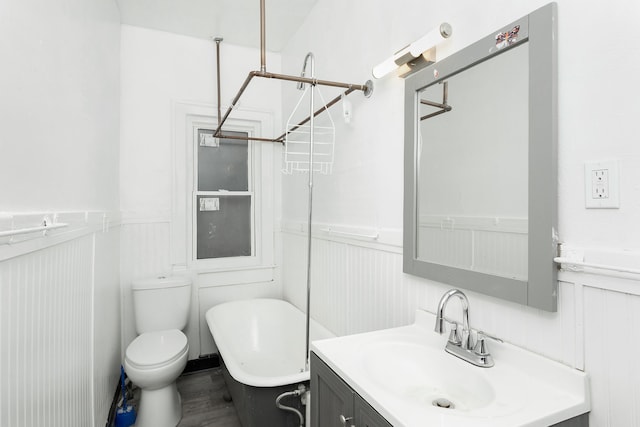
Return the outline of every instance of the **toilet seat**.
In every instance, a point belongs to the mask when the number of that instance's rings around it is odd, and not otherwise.
[[[127,361],[132,367],[143,370],[148,369],[155,369],[173,363],[182,357],[188,350],[188,341],[186,336],[180,330],[172,329],[171,330],[148,332],[142,334],[135,338],[127,348],[125,353],[125,357]]]

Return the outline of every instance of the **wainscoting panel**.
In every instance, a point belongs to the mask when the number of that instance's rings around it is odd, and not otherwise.
[[[590,425],[610,427],[621,426],[640,426],[640,365],[638,358],[640,347],[637,337],[640,330],[640,297],[586,286],[584,292],[585,314],[585,371],[591,375],[592,399],[594,403],[590,419]]]
[[[121,337],[120,298],[120,265],[119,252],[120,234],[118,228],[106,233],[95,233],[93,310],[94,322],[94,358],[93,367],[94,389],[94,426],[103,427],[108,416],[115,389],[114,385],[119,383],[119,379],[121,361],[120,354]]]
[[[13,427],[52,426],[84,427],[93,425],[92,379],[93,375],[92,309],[93,239],[91,235],[0,263],[0,379],[0,425]]]
[[[343,242],[314,238],[312,252],[311,314],[315,319],[337,335],[344,335],[409,324],[413,322],[415,309],[427,306],[428,287],[419,286],[416,278],[402,274],[402,256],[394,252],[379,250]],[[283,286],[285,298],[306,312],[306,237],[295,233],[283,233]]]

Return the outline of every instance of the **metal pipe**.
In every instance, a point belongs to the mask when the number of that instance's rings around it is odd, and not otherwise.
[[[305,385],[300,385],[298,389],[294,391],[289,392],[285,392],[277,396],[275,403],[276,407],[283,410],[295,413],[299,419],[299,427],[304,427],[304,418],[301,412],[295,408],[281,404],[280,402],[283,398],[291,396],[299,396],[303,394],[306,390]]]
[[[278,142],[282,143],[284,141],[277,139],[267,138],[247,136],[227,135],[222,131],[217,134],[213,134],[217,138],[235,140],[247,141],[270,142],[274,143]]]
[[[423,116],[420,119],[421,121],[434,117],[447,112],[451,110],[451,108],[447,109],[443,109],[439,111]]]
[[[358,90],[365,92],[371,91],[371,86],[367,84],[363,85],[354,84],[324,80],[320,80],[313,78],[309,78],[298,76],[294,76],[267,72],[256,72],[256,75],[260,77],[291,81],[316,85],[336,87]]]
[[[444,81],[446,82],[443,82],[443,103],[444,105],[448,105],[448,81]]]
[[[314,94],[315,84],[312,83],[310,90],[309,118],[310,126],[309,143],[310,141],[309,152],[309,173],[308,184],[309,188],[308,201],[308,245],[307,274],[306,316],[305,370],[309,370],[310,323],[310,316],[311,274],[312,242],[312,223],[313,201],[313,166],[314,144],[314,125],[315,115],[313,114],[314,108]],[[308,59],[310,63],[310,72],[313,80],[315,76],[315,61],[312,53],[308,53],[305,59],[305,66]]]
[[[231,112],[234,107],[243,93],[246,89],[250,82],[256,74],[256,72],[250,72],[244,82],[235,98],[233,99],[232,104],[227,110],[221,121],[220,121],[216,130],[214,133],[214,137],[219,137],[221,129]]]
[[[443,109],[451,109],[451,106],[447,105],[443,103],[439,103],[427,100],[425,100],[421,99],[420,102],[422,104],[431,106]]]
[[[221,118],[221,87],[220,64],[220,43],[224,39],[220,37],[216,37],[214,40],[216,44],[216,51],[217,73],[217,99],[218,121],[218,125],[220,128]]]
[[[306,75],[306,69],[309,57],[309,55],[313,55],[312,54],[311,52],[306,55],[304,60],[303,63],[303,67],[301,72],[300,77],[305,77]],[[299,82],[297,86],[298,90],[304,90],[304,83],[300,82]]]
[[[265,20],[266,22],[265,15],[265,0],[260,0],[260,29],[261,33],[260,38],[261,64],[260,69],[262,72],[266,72],[266,27]]]

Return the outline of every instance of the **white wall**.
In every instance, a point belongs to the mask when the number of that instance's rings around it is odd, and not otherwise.
[[[0,211],[67,210],[118,210],[118,154],[119,16],[114,0],[104,0],[88,3],[78,0],[44,2],[8,0],[0,4],[0,56],[2,60],[2,78],[0,82],[0,157],[4,161],[0,173]]]
[[[640,83],[635,77],[640,70],[639,35],[633,28],[640,4],[630,0],[591,3],[588,8],[576,1],[560,0],[558,4],[559,84],[559,231],[562,242],[586,250],[586,259],[637,268],[640,258],[640,228],[634,225],[640,213],[640,150],[634,141],[639,107],[630,94],[639,93]],[[401,267],[402,194],[403,164],[403,79],[392,76],[377,80],[373,96],[366,101],[359,93],[353,94],[354,116],[350,126],[337,122],[336,160],[332,176],[317,176],[315,182],[314,217],[319,228],[330,226],[368,234],[380,230],[379,243],[318,233],[314,241],[312,315],[340,335],[410,323],[416,306],[432,310],[448,286],[402,274]],[[637,425],[637,384],[640,378],[635,362],[613,340],[637,335],[640,326],[634,313],[640,300],[637,276],[613,277],[600,274],[562,272],[557,313],[548,313],[469,292],[473,324],[516,344],[590,373],[592,380],[591,426]],[[315,52],[317,75],[321,79],[362,82],[370,77],[371,67],[446,20],[453,25],[453,37],[439,48],[440,59],[547,3],[542,0],[515,2],[500,0],[449,3],[413,0],[398,4],[381,0],[344,2],[337,0],[320,0],[283,53],[283,70],[295,69],[307,51]],[[283,277],[285,297],[304,308],[304,264],[305,239],[293,230],[306,219],[306,176],[283,177]],[[587,210],[584,206],[584,162],[613,159],[620,160],[621,208],[616,210]],[[298,95],[284,88],[283,115],[292,108]],[[616,28],[617,35],[611,39],[598,29]],[[631,342],[632,353],[640,348]]]
[[[38,225],[46,214],[70,225],[45,237],[29,235],[26,241],[1,239],[0,244],[0,377],[0,425],[27,427],[37,425],[101,426],[105,423],[118,380],[120,363],[119,228],[103,229],[103,220],[116,220],[119,207],[118,165],[119,149],[119,14],[114,0],[83,1],[79,0],[51,1],[8,0],[0,2],[0,57],[2,61],[0,84],[0,230]]]
[[[130,285],[134,278],[174,272],[192,277],[194,286],[190,321],[186,331],[190,347],[190,359],[216,350],[204,320],[206,309],[225,300],[244,297],[281,296],[280,284],[274,279],[256,280],[248,273],[237,271],[232,279],[216,280],[210,271],[200,271],[185,264],[186,248],[178,255],[175,248],[183,248],[187,225],[177,220],[174,206],[185,207],[189,196],[182,185],[190,179],[185,152],[185,130],[174,129],[178,122],[185,123],[185,117],[177,118],[173,114],[180,109],[205,111],[204,115],[215,114],[217,101],[216,74],[216,44],[212,41],[131,26],[123,24],[121,36],[121,131],[120,176],[121,208],[123,213],[122,260],[123,305],[123,349],[135,336]],[[250,71],[260,70],[260,50],[231,45],[223,41],[220,46],[221,68],[221,101],[223,115]],[[278,81],[254,79],[236,107],[246,113],[269,117],[273,135],[259,135],[273,138],[280,134],[281,89]],[[279,175],[260,183],[272,197],[278,197]],[[280,55],[267,51],[267,66],[269,71],[280,72]],[[273,260],[273,244],[265,249]],[[267,269],[274,270],[272,261]]]

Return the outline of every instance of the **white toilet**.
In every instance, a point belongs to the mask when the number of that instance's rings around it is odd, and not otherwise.
[[[176,385],[176,380],[186,366],[188,355],[188,339],[181,330],[187,325],[191,296],[191,283],[189,279],[181,277],[161,277],[139,280],[132,283],[135,324],[138,335],[127,348],[125,354],[124,368],[130,380],[141,389],[135,427],[176,427],[182,416],[181,400]]]

